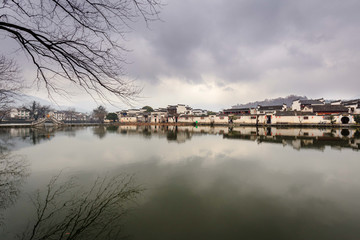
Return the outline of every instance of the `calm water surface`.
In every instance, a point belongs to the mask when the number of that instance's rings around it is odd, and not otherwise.
[[[37,202],[36,191],[46,194],[48,184],[52,177],[60,174],[57,184],[65,182],[74,176],[78,188],[71,188],[56,196],[56,203],[50,206],[54,211],[54,219],[43,225],[41,231],[45,232],[54,230],[49,227],[53,221],[66,221],[70,218],[62,210],[63,202],[75,196],[77,191],[89,189],[97,178],[116,176],[133,176],[133,185],[141,188],[141,193],[119,207],[130,210],[119,218],[112,218],[115,208],[101,220],[109,228],[101,231],[121,230],[121,235],[136,239],[359,239],[360,232],[360,131],[355,129],[286,129],[239,127],[230,129],[226,127],[173,127],[165,128],[125,126],[121,127],[98,127],[57,129],[53,128],[39,129],[20,128],[16,129],[0,129],[0,239],[19,239],[25,233],[23,239],[28,239],[38,216],[35,209]],[[59,239],[118,239],[97,234],[99,224],[72,238],[74,232],[68,229]]]

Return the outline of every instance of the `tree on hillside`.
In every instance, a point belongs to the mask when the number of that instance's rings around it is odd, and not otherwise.
[[[60,83],[65,80],[83,88],[89,94],[108,100],[107,93],[111,93],[124,101],[128,101],[135,95],[139,93],[139,89],[133,85],[131,81],[127,81],[124,76],[124,65],[126,61],[123,55],[129,51],[122,45],[125,35],[131,28],[129,24],[140,18],[144,19],[146,23],[158,19],[158,15],[161,5],[160,0],[77,0],[66,1],[52,0],[14,0],[0,2],[0,31],[2,35],[16,41],[19,46],[30,59],[37,73],[36,77],[38,84],[44,84],[49,93],[67,94],[66,90],[62,88]]]
[[[106,119],[111,120],[114,122],[118,120],[118,115],[115,113],[108,113],[106,117]]]
[[[101,105],[99,106],[95,109],[94,109],[92,114],[94,118],[96,118],[99,122],[103,122],[105,117],[107,114],[106,108],[103,106]]]
[[[151,107],[149,106],[145,106],[141,108],[146,110],[146,112],[152,112],[155,110]]]

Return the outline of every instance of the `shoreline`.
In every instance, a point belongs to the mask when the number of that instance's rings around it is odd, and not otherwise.
[[[226,124],[205,124],[185,123],[144,123],[140,122],[136,123],[128,123],[112,122],[110,123],[66,123],[58,125],[54,124],[49,124],[37,125],[35,126],[30,123],[0,123],[0,128],[38,128],[50,126],[65,127],[97,126],[109,126],[113,125],[118,126],[203,126],[218,127],[216,126],[223,127],[225,126],[230,127],[265,127],[288,128],[359,128],[360,124],[257,124],[259,125],[253,124],[236,124],[232,123]]]

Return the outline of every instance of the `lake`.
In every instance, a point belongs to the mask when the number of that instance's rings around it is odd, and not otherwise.
[[[280,128],[183,126],[100,126],[96,127],[62,128],[51,127],[34,129],[28,128],[0,128],[0,239],[117,239],[123,237],[135,239],[358,239],[360,232],[360,131],[355,129]]]

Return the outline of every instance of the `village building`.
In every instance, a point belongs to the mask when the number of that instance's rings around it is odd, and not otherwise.
[[[209,116],[211,123],[217,125],[221,125],[228,124],[229,122],[229,116],[224,114],[220,114],[216,115],[211,115]]]
[[[275,114],[277,112],[282,111],[286,111],[287,109],[287,105],[285,104],[281,105],[266,106],[262,106],[260,104],[257,108],[257,114]]]
[[[192,114],[196,116],[208,115],[208,111],[207,110],[197,109],[192,109]]]
[[[289,111],[285,112],[279,112],[274,115],[273,120],[273,124],[301,124],[299,125],[306,124],[331,124],[330,120],[326,119],[325,120],[323,116],[318,116],[316,113],[312,112],[302,112],[292,111]]]
[[[348,108],[348,112],[352,114],[360,114],[360,99],[354,99],[356,100],[343,101],[342,104],[346,107]]]
[[[60,121],[64,121],[66,118],[66,113],[63,111],[52,111],[48,114],[51,116]]]
[[[312,99],[302,100],[298,99],[293,101],[291,109],[297,111],[303,111],[306,106],[323,105],[325,104],[325,101],[322,97],[321,99],[317,99],[313,100]]]
[[[348,113],[348,108],[342,105],[337,105],[326,104],[322,105],[316,105],[308,106],[304,107],[303,111],[306,111],[315,113],[318,115],[335,114],[339,114]]]
[[[179,123],[194,123],[193,119],[193,115],[181,114],[183,115],[179,115],[178,120]]]
[[[342,101],[340,100],[334,100],[336,101],[331,101],[330,104],[333,105],[342,105]]]
[[[143,112],[145,113],[141,113],[137,115],[136,114],[137,122],[148,123],[146,122],[151,122],[151,113],[147,112]]]
[[[179,119],[180,114],[186,114],[190,115],[192,114],[191,107],[187,106],[184,104],[178,104],[176,105],[168,105],[167,109],[168,115],[168,122],[178,122],[178,117]]]
[[[125,116],[121,116],[121,118],[119,118],[119,122],[124,123],[136,123],[137,121],[137,116],[135,115],[127,115]]]
[[[231,120],[230,121],[235,124],[250,125],[257,125],[259,122],[259,117],[261,118],[265,117],[263,115],[247,114],[245,115],[237,115],[233,116]]]
[[[202,124],[211,124],[211,121],[209,116],[207,115],[194,115],[193,118],[194,123],[201,125]]]
[[[9,115],[11,119],[29,119],[30,117],[30,111],[24,108],[13,108],[12,110],[11,108]]]
[[[167,109],[165,108],[158,108],[160,109],[155,109],[154,111],[150,113],[150,122],[153,123],[163,123],[168,122],[168,116]]]
[[[223,112],[223,113],[227,115],[232,114],[236,115],[243,114],[249,114],[251,113],[251,109],[249,108],[232,108],[228,109],[224,109]]]

